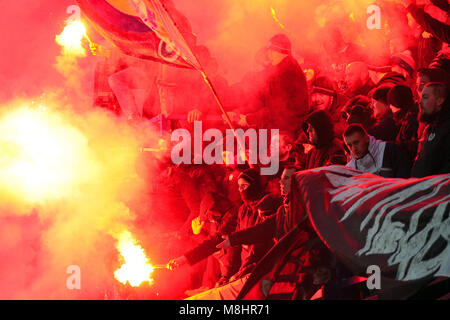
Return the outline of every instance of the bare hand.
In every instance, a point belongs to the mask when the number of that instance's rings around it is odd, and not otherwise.
[[[180,256],[180,257],[170,260],[167,266],[169,270],[174,270],[186,264],[187,262],[187,260],[185,256]]]
[[[199,121],[202,115],[202,112],[196,108],[188,113],[188,117],[187,120],[190,124],[191,123],[195,121]]]
[[[227,114],[231,122],[238,123],[240,120],[240,115],[238,113],[232,112],[227,112]],[[222,115],[222,117],[225,123],[226,122],[227,122],[225,115]]]

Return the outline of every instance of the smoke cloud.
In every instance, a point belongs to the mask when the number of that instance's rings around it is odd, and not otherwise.
[[[75,57],[65,54],[55,42],[55,35],[62,33],[67,17],[66,8],[76,2],[72,0],[49,0],[43,2],[24,0],[19,2],[5,1],[0,5],[0,53],[0,184],[0,273],[4,276],[0,285],[0,299],[57,299],[176,298],[188,287],[187,274],[196,268],[188,268],[188,272],[154,271],[154,286],[132,291],[116,282],[112,275],[120,265],[116,248],[117,236],[126,228],[138,239],[153,264],[164,263],[189,249],[185,241],[172,239],[169,233],[176,229],[170,218],[170,204],[163,202],[166,198],[154,195],[169,183],[169,177],[161,173],[157,154],[141,151],[144,146],[158,147],[159,133],[146,124],[132,124],[102,109],[92,109],[93,73],[97,58],[89,54],[85,57]],[[360,46],[371,62],[378,65],[387,64],[391,53],[404,50],[410,41],[407,22],[396,1],[375,1],[381,8],[381,30],[368,30],[366,23],[368,18],[367,7],[375,2],[368,0],[319,0],[309,1],[287,0],[173,0],[176,7],[190,20],[199,45],[206,45],[218,61],[219,73],[231,84],[239,82],[246,73],[259,67],[255,60],[256,54],[274,34],[285,32],[291,39],[295,56],[304,68],[329,69],[334,60],[327,59],[330,48],[341,46],[336,35],[342,34],[342,42],[352,42]],[[66,287],[67,267],[80,266],[82,290],[70,290]],[[94,41],[101,41],[97,35],[90,34]]]
[[[367,61],[380,66],[389,62],[391,39],[402,39],[395,51],[403,51],[407,46],[409,37],[406,16],[400,1],[390,0],[323,0],[303,1],[281,0],[236,0],[232,1],[206,0],[191,1],[187,0],[174,0],[175,6],[188,17],[191,22],[193,30],[198,35],[198,42],[209,47],[213,56],[218,59],[221,69],[221,74],[225,75],[230,83],[238,82],[245,73],[257,67],[255,63],[255,56],[259,49],[265,46],[268,40],[277,33],[284,33],[289,36],[293,44],[294,55],[303,65],[304,69],[314,64],[326,70],[330,61],[325,61],[325,54],[332,55],[336,53],[330,50],[343,45],[336,36],[336,31],[341,32],[343,42],[352,42],[363,47],[362,51],[367,55]],[[367,20],[373,15],[366,10],[373,4],[380,6],[381,29],[371,29],[367,28]],[[270,9],[274,9],[275,17]]]

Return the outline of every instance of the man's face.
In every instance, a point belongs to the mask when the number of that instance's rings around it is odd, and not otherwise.
[[[295,172],[295,169],[291,168],[287,168],[286,170],[285,168],[280,179],[280,190],[282,195],[286,195],[288,194],[290,190],[292,177]]]
[[[382,118],[388,111],[389,110],[389,106],[381,102],[374,99],[372,99],[373,115],[377,120]]]
[[[333,101],[333,97],[332,96],[316,92],[311,95],[311,100],[314,110],[325,110],[330,108]]]
[[[422,75],[424,74],[420,75],[419,75],[416,80],[416,85],[419,98],[421,94],[424,87],[427,83],[431,82],[431,79],[426,75]]]
[[[349,136],[345,136],[344,138],[345,142],[352,154],[356,159],[359,159],[365,156],[368,152],[369,142],[369,138],[367,135],[365,136],[358,132],[355,132]]]
[[[419,121],[428,123],[433,120],[435,115],[440,111],[443,102],[443,98],[437,97],[434,92],[433,88],[427,87],[423,89],[420,102],[420,108]]]
[[[247,181],[241,178],[239,179],[238,180],[238,186],[239,192],[243,192],[244,191],[250,186],[250,183]]]
[[[307,131],[308,135],[309,141],[314,145],[318,143],[318,136],[316,131],[314,127],[310,124],[309,123]]]

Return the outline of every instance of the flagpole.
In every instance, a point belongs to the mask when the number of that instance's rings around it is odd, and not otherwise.
[[[244,160],[248,160],[246,158],[244,144],[236,133],[234,128],[228,115],[223,106],[213,85],[211,81],[204,70],[197,57],[190,47],[183,35],[179,30],[177,26],[174,22],[171,16],[164,3],[162,3],[158,0],[149,0],[149,1],[157,12],[165,11],[167,20],[172,24],[170,25],[175,32],[177,37],[182,39],[188,52],[189,58],[194,58],[197,65],[194,67],[199,71],[200,71],[206,83],[210,88],[219,107],[222,113],[225,117],[226,122],[231,129],[233,133],[237,140],[238,145],[244,153]],[[253,168],[253,165],[248,161],[250,168]],[[190,63],[189,59],[186,60]],[[187,58],[183,57],[185,60]]]
[[[240,138],[237,134],[233,125],[227,113],[224,108],[222,103],[219,98],[217,93],[211,81],[203,69],[203,68],[199,69],[199,70],[203,77],[206,83],[211,90],[216,101],[222,113],[225,117],[225,120],[232,131],[237,140],[237,142],[239,146],[244,153],[245,160],[247,160],[247,157],[245,153],[245,149],[243,143]],[[248,163],[251,168],[255,167],[249,161]],[[196,56],[194,55],[197,60],[198,64],[201,66]]]

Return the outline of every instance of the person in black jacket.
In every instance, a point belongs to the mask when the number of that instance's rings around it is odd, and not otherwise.
[[[300,170],[300,168],[293,166],[287,166],[283,171],[280,181],[280,190],[283,197],[283,204],[278,209],[276,214],[271,216],[258,224],[249,228],[235,232],[224,237],[224,241],[217,245],[218,248],[225,249],[244,244],[252,244],[266,241],[269,238],[273,238],[277,241],[283,237],[290,229],[294,225],[288,226],[290,227],[285,226],[286,216],[289,209],[289,197],[292,177],[296,171]]]
[[[265,51],[270,65],[266,70],[267,79],[252,105],[245,113],[245,115],[240,112],[229,112],[228,114],[232,121],[236,122],[241,126],[246,126],[269,129],[282,129],[288,132],[293,138],[297,136],[302,119],[309,111],[309,102],[308,89],[305,75],[301,67],[292,55],[291,43],[288,37],[283,34],[278,34],[271,38]]]
[[[193,265],[200,261],[209,257],[216,251],[215,246],[218,241],[220,242],[223,236],[232,232],[236,229],[237,221],[237,209],[230,200],[218,194],[211,193],[207,193],[203,198],[200,205],[200,214],[198,219],[199,226],[196,227],[202,232],[207,234],[207,238],[197,246],[182,256],[172,260],[169,263],[169,268],[175,268],[186,263]],[[221,266],[220,273],[217,283],[226,282],[239,268],[239,252],[236,253],[235,250],[229,250],[224,252],[217,258]]]
[[[432,175],[450,173],[450,105],[448,97],[448,88],[442,83],[430,82],[423,88],[420,106],[419,120],[427,125],[419,142],[418,152],[412,170],[412,177],[423,177]]]
[[[310,169],[335,164],[340,164],[345,165],[346,161],[345,151],[344,150],[342,144],[335,136],[333,122],[328,112],[321,110],[313,112],[302,125],[304,131],[307,136],[310,143],[313,147],[306,155],[306,161],[304,165],[304,169]]]
[[[288,256],[284,260],[279,274],[267,289],[267,299],[296,299],[307,300],[322,286],[330,281],[333,276],[333,258],[331,253],[319,239],[296,197],[298,191],[293,181],[293,177],[298,168],[292,166],[284,169],[280,183],[281,191],[284,197],[284,203],[279,208],[276,214],[262,222],[250,228],[230,234],[218,247],[224,249],[239,245],[259,243],[273,237],[278,246],[287,237],[284,237],[295,229],[301,230],[297,238],[297,244],[291,248]],[[260,261],[258,265],[262,263],[268,261]],[[309,243],[304,246],[304,242]]]
[[[417,152],[419,123],[418,122],[418,107],[414,100],[413,93],[409,87],[404,85],[397,85],[391,89],[388,94],[388,100],[391,110],[394,114],[394,119],[400,129],[395,141],[398,144],[403,146],[408,152],[411,159],[414,159]]]
[[[341,111],[341,117],[346,121],[346,125],[340,136],[342,135],[348,125],[355,123],[360,123],[368,132],[372,128],[376,121],[373,118],[373,111],[371,107],[372,100],[367,97],[362,95],[358,95],[348,101],[344,106]]]
[[[222,237],[231,232],[248,228],[264,220],[264,216],[260,212],[264,212],[264,215],[270,215],[270,209],[265,205],[268,203],[280,203],[275,201],[272,202],[268,201],[262,185],[259,169],[248,169],[241,173],[238,179],[239,191],[244,202],[239,209],[236,219],[231,218],[237,215],[231,211],[233,207],[230,201],[226,206],[226,201],[222,199],[222,205],[216,207],[223,217],[216,234],[182,256],[171,260],[168,265],[170,269],[175,269],[185,264],[194,265],[200,261],[208,257],[217,251],[216,245],[222,242]],[[234,275],[228,275],[228,279],[232,281],[245,275],[250,273],[256,262],[269,250],[273,243],[270,238],[267,241],[258,245],[246,246],[241,250],[241,262],[239,270]],[[272,209],[272,213],[276,212],[278,205],[273,205]]]
[[[394,120],[394,115],[389,107],[388,98],[387,98],[389,91],[393,86],[379,86],[373,93],[373,101],[372,105],[373,109],[373,115],[376,120],[375,124],[369,131],[371,135],[378,139],[385,141],[395,141],[398,134],[399,129],[397,125]]]

